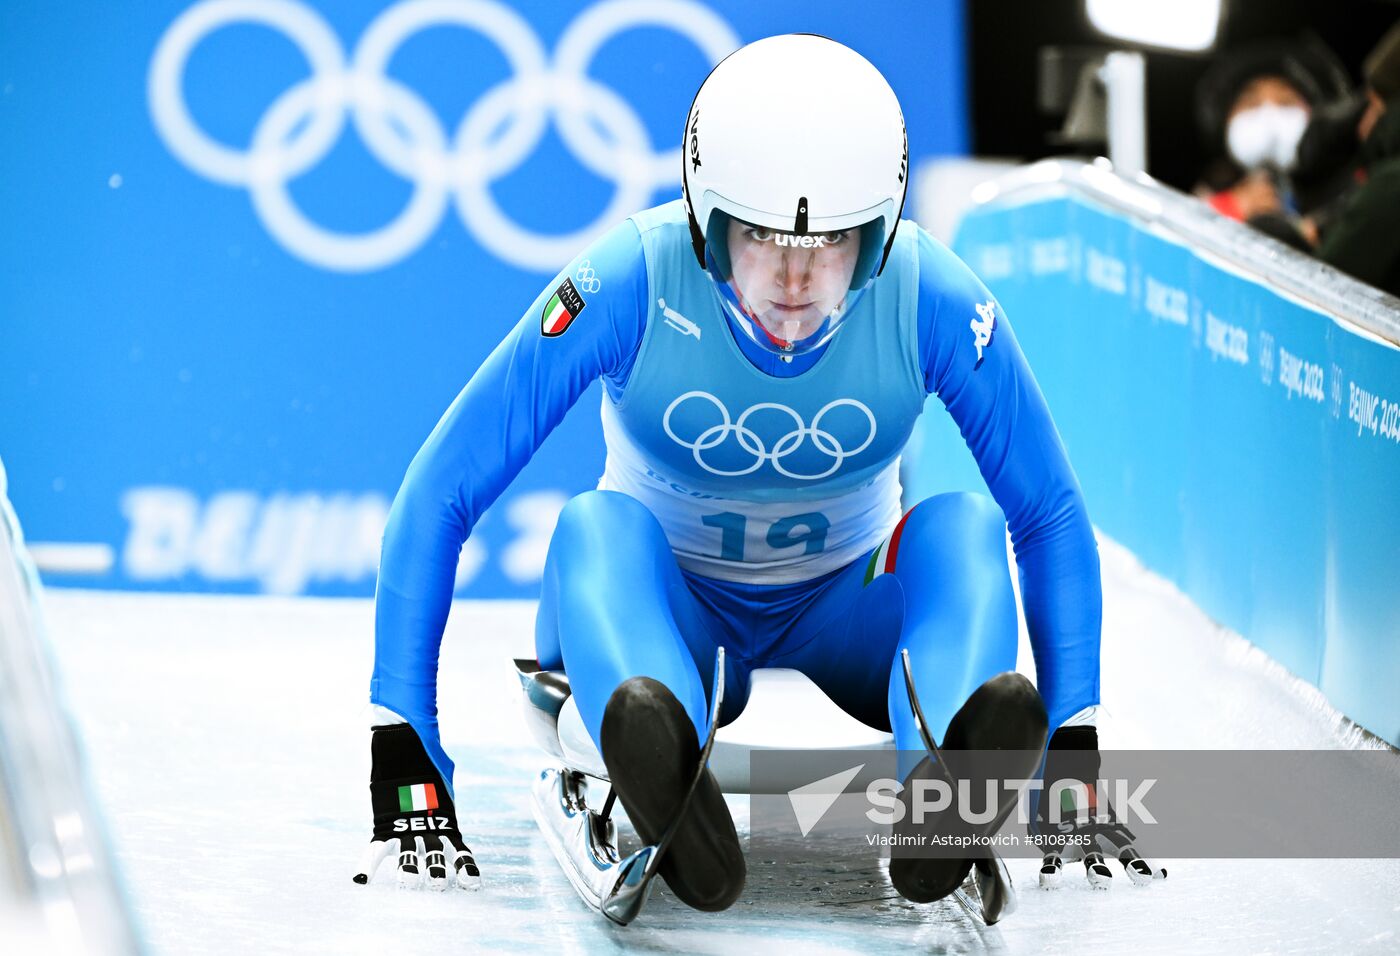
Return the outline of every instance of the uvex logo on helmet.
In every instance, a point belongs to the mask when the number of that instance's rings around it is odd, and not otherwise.
[[[774,245],[807,248],[821,248],[825,246],[828,240],[827,236],[798,235],[787,233],[777,233],[774,237]]]
[[[702,164],[700,159],[698,143],[698,109],[692,116],[689,128],[689,153],[692,166],[692,173],[696,171]]]

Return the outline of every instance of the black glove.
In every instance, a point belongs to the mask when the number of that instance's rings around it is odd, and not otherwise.
[[[1051,788],[1055,781],[1074,780],[1084,784],[1093,801],[1102,763],[1096,728],[1092,726],[1059,727],[1048,744],[1044,775],[1045,787],[1042,791],[1033,827],[1033,836],[1044,851],[1040,880],[1041,886],[1050,890],[1060,884],[1064,860],[1082,856],[1086,867],[1086,877],[1092,886],[1107,889],[1111,884],[1112,872],[1105,861],[1105,853],[1117,856],[1133,883],[1142,885],[1167,876],[1166,870],[1154,866],[1142,857],[1134,846],[1135,838],[1132,832],[1119,821],[1108,801],[1087,808],[1062,806],[1058,823],[1052,823],[1049,804]],[[1071,791],[1063,794],[1062,800],[1073,796]]]
[[[388,854],[398,851],[398,880],[400,887],[415,888],[424,885],[435,890],[445,890],[451,881],[465,890],[480,888],[480,874],[474,859],[459,830],[452,798],[414,729],[407,723],[372,727],[372,763],[370,789],[374,818],[373,838],[353,879],[358,884],[367,884]]]

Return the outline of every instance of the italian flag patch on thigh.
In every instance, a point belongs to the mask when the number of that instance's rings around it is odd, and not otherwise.
[[[439,805],[435,786],[432,782],[409,786],[402,786],[398,788],[399,803],[401,812],[411,812],[437,809]]]
[[[910,509],[900,520],[889,537],[872,553],[865,575],[864,584],[868,584],[876,577],[882,574],[893,572],[895,569],[900,541],[904,527],[914,509]]]

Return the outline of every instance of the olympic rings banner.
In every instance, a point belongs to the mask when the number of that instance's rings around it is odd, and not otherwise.
[[[961,2],[843,4],[832,0],[630,0],[514,6],[498,0],[212,0],[93,5],[19,0],[0,6],[0,115],[9,149],[1,151],[0,446],[14,503],[47,583],[92,587],[369,596],[388,507],[411,457],[462,385],[558,269],[599,233],[633,212],[679,195],[681,125],[693,93],[714,63],[745,41],[792,30],[828,34],[862,52],[887,75],[905,107],[915,190],[921,159],[967,152]],[[553,523],[566,498],[595,484],[604,459],[594,386],[482,521],[461,556],[459,595],[533,597]]]

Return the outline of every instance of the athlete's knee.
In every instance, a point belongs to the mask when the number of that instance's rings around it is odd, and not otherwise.
[[[614,531],[624,526],[655,524],[655,519],[647,508],[636,499],[624,493],[604,490],[590,490],[573,497],[560,512],[556,532],[561,529],[565,531],[603,529]]]
[[[910,526],[905,532],[918,534],[925,527],[943,539],[958,538],[968,545],[978,545],[989,547],[998,552],[1004,550],[1006,522],[1004,513],[994,500],[985,495],[971,492],[950,492],[928,498],[916,505],[908,517]]]
[[[571,542],[585,542],[610,547],[619,539],[661,533],[658,522],[648,509],[633,497],[619,492],[599,490],[590,490],[575,496],[561,510],[554,532],[554,543]]]
[[[954,520],[976,525],[1005,526],[1005,518],[1000,506],[989,496],[973,492],[949,492],[928,497],[914,507],[910,521],[921,515],[927,518],[937,517],[945,521]]]

